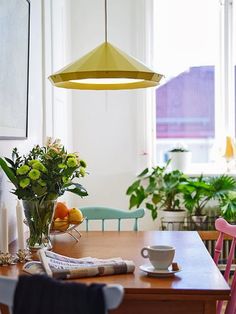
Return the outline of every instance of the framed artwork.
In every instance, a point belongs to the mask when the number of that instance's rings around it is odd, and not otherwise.
[[[0,139],[23,139],[27,138],[28,126],[28,99],[29,77],[29,48],[30,26],[30,3],[26,0],[0,0]]]

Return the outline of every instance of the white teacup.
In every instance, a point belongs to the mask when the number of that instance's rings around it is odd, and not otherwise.
[[[175,252],[175,248],[171,246],[163,245],[156,245],[154,246],[150,246],[144,247],[141,251],[141,255],[145,258],[149,258],[150,262],[153,266],[155,269],[164,270],[168,269],[168,268],[172,263],[174,258]]]

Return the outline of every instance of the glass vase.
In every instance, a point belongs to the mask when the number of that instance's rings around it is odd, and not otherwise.
[[[51,249],[52,247],[50,240],[50,228],[54,213],[55,206],[56,202],[55,200],[49,200],[45,201],[39,200],[23,200],[24,214],[25,214],[26,222],[29,228],[29,237],[27,240],[27,245],[30,250],[37,250],[43,248]]]

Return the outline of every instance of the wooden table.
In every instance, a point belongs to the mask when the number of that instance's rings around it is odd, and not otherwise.
[[[101,258],[121,257],[125,259],[132,259],[135,263],[136,269],[134,274],[117,275],[102,277],[97,277],[82,279],[80,281],[88,283],[93,282],[118,283],[124,286],[125,290],[125,295],[124,300],[120,307],[111,313],[118,314],[130,313],[141,314],[163,313],[174,314],[185,313],[198,314],[203,313],[208,314],[215,313],[216,300],[229,300],[230,289],[206,249],[197,232],[187,231],[167,231],[111,232],[108,231],[104,232],[83,232],[80,240],[77,244],[69,235],[62,235],[54,236],[53,243],[53,250],[58,253],[73,257],[84,257],[89,256]],[[140,249],[146,245],[163,244],[175,246],[176,250],[175,260],[183,270],[172,277],[164,278],[158,278],[148,277],[146,274],[139,270],[139,266],[148,262],[140,254]],[[4,267],[0,267],[0,275],[17,276],[21,271],[22,266],[19,264],[14,266]],[[15,250],[15,245],[10,249]]]

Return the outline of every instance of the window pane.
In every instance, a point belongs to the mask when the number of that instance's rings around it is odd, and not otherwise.
[[[155,62],[159,72],[164,74],[166,78],[166,82],[156,89],[156,127],[157,149],[158,162],[162,162],[165,159],[166,153],[177,141],[185,142],[193,153],[193,162],[209,162],[211,158],[210,153],[215,136],[215,71],[218,61],[219,55],[219,12],[218,1],[212,0],[180,0],[176,1],[170,0],[155,0]]]
[[[214,66],[199,66],[197,67],[193,67],[171,79],[165,84],[160,87],[156,90],[157,108],[157,138],[213,138],[215,125],[214,120]]]

